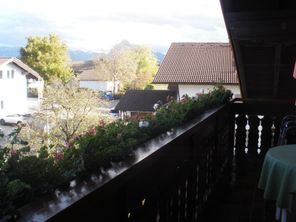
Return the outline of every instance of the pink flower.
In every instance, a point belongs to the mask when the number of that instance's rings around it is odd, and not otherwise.
[[[180,103],[183,104],[188,102],[188,95],[183,95],[181,98]]]
[[[11,148],[10,152],[11,156],[13,156],[17,154],[17,151],[15,149]]]
[[[102,119],[100,120],[99,121],[99,126],[104,127],[106,124],[106,122]]]
[[[89,129],[88,134],[91,135],[96,135],[96,129],[97,128],[93,127]]]
[[[59,161],[64,160],[64,154],[59,152],[55,153],[54,156],[55,160]]]

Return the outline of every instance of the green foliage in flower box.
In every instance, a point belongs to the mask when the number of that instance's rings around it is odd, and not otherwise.
[[[134,150],[147,141],[152,138],[192,120],[207,110],[217,107],[228,102],[232,96],[231,92],[220,86],[214,89],[211,93],[200,96],[197,98],[182,97],[180,102],[172,100],[162,107],[153,115],[147,116],[144,120],[149,122],[149,127],[140,128],[138,121],[132,120],[127,122],[119,120],[106,125],[102,122],[94,128],[90,129],[87,134],[77,137],[77,139],[71,146],[53,154],[49,152],[50,147],[41,147],[37,154],[32,155],[28,146],[18,150],[14,150],[13,146],[0,149],[0,218],[6,215],[10,215],[13,219],[17,208],[38,196],[51,193],[58,187],[67,187],[71,180],[84,177],[103,168],[110,168],[112,162],[130,161],[134,159]]]

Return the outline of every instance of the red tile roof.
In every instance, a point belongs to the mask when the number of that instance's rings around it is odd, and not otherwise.
[[[41,76],[34,70],[20,60],[14,57],[0,57],[0,65],[5,64],[11,63],[11,62],[15,64],[25,71],[33,76],[38,79],[41,79]]]
[[[172,43],[153,81],[155,83],[190,83],[197,84],[195,83],[206,84],[218,83],[231,84],[238,84],[237,72],[236,69],[230,44],[228,43]]]

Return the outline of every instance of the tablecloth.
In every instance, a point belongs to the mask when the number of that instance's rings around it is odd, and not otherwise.
[[[274,200],[276,200],[277,207],[286,209],[291,210],[293,197],[292,193],[295,192],[296,194],[296,145],[284,145],[275,147],[270,149],[266,154],[260,176],[258,187],[259,188],[264,190],[264,198]]]

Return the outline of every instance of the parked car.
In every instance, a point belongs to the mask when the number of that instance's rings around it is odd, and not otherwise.
[[[25,124],[26,122],[26,118],[29,118],[25,116],[28,114],[24,115],[18,114],[14,114],[12,115],[8,115],[0,117],[0,123],[1,125],[10,124]]]
[[[99,93],[101,94],[100,95],[101,99],[109,100],[113,100],[114,99],[113,95],[111,91],[103,91]]]
[[[117,110],[114,108],[113,107],[110,111],[110,114],[115,117],[118,117],[119,115],[119,110]]]

